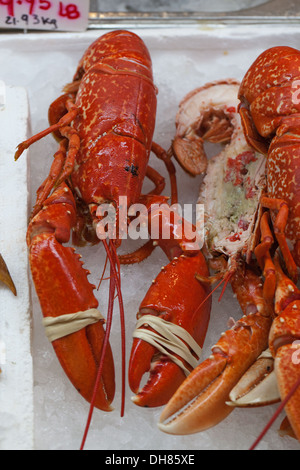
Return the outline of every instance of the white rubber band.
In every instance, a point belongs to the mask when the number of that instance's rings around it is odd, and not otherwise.
[[[167,356],[183,370],[186,375],[190,375],[190,371],[184,366],[183,362],[174,355],[177,354],[181,359],[185,361],[194,369],[198,364],[199,359],[201,355],[202,349],[185,329],[173,323],[167,321],[158,316],[150,315],[143,315],[137,322],[133,337],[141,339],[147,342],[157,348],[161,352]],[[159,333],[159,334],[141,327],[144,325],[148,325]],[[197,358],[191,353],[191,349],[197,356]]]
[[[55,317],[47,317],[43,318],[43,324],[45,328],[45,332],[50,342],[68,335],[78,331],[84,328],[89,325],[97,322],[100,320],[104,320],[104,318],[98,310],[94,308],[85,311],[81,311],[74,313],[70,314],[66,314]]]

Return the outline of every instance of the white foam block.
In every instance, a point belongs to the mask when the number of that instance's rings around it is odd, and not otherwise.
[[[12,87],[0,82],[0,233],[0,251],[7,265],[18,292],[16,298],[6,286],[0,284],[0,365],[1,369],[0,380],[0,450],[28,450],[33,449],[33,374],[31,348],[30,304],[27,249],[25,240],[28,218],[27,165],[27,153],[23,154],[17,162],[14,161],[14,154],[17,144],[28,138],[29,118],[29,110],[26,90],[21,87]]]

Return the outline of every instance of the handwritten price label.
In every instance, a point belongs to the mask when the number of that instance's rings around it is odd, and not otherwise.
[[[0,28],[30,29],[66,31],[82,31],[86,29],[88,24],[89,4],[89,0],[0,0]]]

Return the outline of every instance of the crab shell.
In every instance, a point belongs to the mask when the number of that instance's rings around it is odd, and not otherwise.
[[[263,191],[266,185],[265,166],[265,157],[251,148],[245,139],[238,110],[238,98],[239,82],[233,79],[212,82],[192,91],[181,101],[176,118],[176,135],[173,142],[173,149],[175,156],[183,168],[192,175],[206,173],[200,189],[198,204],[204,204],[205,238],[205,247],[210,255],[223,254],[231,257],[241,253],[245,254],[248,261],[259,236],[258,223],[262,210],[259,203]],[[205,142],[223,144],[221,151],[209,160],[206,151]]]

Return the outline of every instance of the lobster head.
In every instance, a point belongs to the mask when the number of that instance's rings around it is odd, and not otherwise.
[[[284,133],[289,127],[293,127],[296,116],[300,111],[300,100],[298,96],[300,88],[300,51],[291,47],[283,46],[269,48],[256,59],[247,72],[242,80],[238,95],[240,102],[239,109],[245,134],[249,144],[253,146],[256,150],[262,153],[267,154],[270,143],[275,134],[282,131],[284,125]]]
[[[152,80],[152,64],[150,55],[148,50],[141,38],[133,33],[123,30],[119,30],[110,32],[100,37],[89,46],[79,63],[74,78],[75,81],[81,79],[84,73],[97,64],[105,64],[113,68],[124,68],[121,66],[127,63],[128,61],[136,65],[136,72],[144,75],[148,75],[148,78]]]

